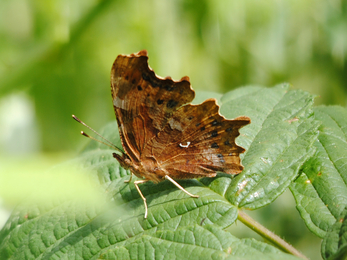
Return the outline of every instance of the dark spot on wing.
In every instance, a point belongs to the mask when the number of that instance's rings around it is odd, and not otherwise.
[[[211,148],[219,148],[219,147],[217,143],[212,143]]]
[[[157,102],[158,106],[159,105],[163,104],[164,101],[160,99],[158,99]]]
[[[195,116],[190,116],[189,115],[188,120],[192,120],[194,117]]]
[[[169,85],[165,85],[164,87],[167,91],[171,91],[175,88],[174,87]]]
[[[217,157],[220,158],[220,162],[223,163],[225,163],[224,156],[221,154],[217,154]]]
[[[150,80],[149,76],[147,75],[149,74],[143,73],[142,72],[142,76],[143,80],[148,81]]]
[[[226,132],[230,132],[234,129],[231,127],[230,127],[226,129]]]
[[[142,91],[142,87],[139,85],[138,84],[137,89],[140,91]]]
[[[216,120],[215,120],[211,123],[212,125],[213,126],[221,125],[221,123]]]
[[[125,77],[125,80],[128,80],[129,78],[127,74]]]
[[[204,125],[203,127],[200,128],[201,131],[204,131],[205,129]]]
[[[196,126],[197,127],[201,125],[201,123],[197,123]]]
[[[134,78],[132,81],[132,84],[135,84],[136,80]]]
[[[223,143],[226,145],[230,145],[230,144],[229,140],[227,140]]]
[[[167,107],[169,108],[173,108],[179,103],[177,101],[173,100],[169,100],[167,104]]]
[[[216,131],[212,131],[211,133],[211,137],[216,137],[218,134],[218,132]]]
[[[150,80],[150,84],[155,88],[156,87],[160,87],[160,84],[152,80],[151,82]]]
[[[158,83],[155,79],[151,78],[148,74],[144,73],[142,73],[142,75],[143,79],[149,82],[152,87],[157,88],[155,87],[160,87],[160,83]]]

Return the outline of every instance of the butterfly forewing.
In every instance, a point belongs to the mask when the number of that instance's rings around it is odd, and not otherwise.
[[[133,161],[139,162],[144,149],[147,143],[161,131],[174,111],[181,106],[192,101],[194,97],[194,92],[191,88],[188,78],[184,78],[180,81],[176,82],[169,78],[164,79],[158,78],[148,65],[147,51],[142,51],[138,53],[126,56],[122,55],[118,56],[113,65],[111,73],[111,88],[114,108],[118,123],[124,150]]]

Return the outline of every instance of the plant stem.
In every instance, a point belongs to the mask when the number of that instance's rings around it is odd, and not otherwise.
[[[266,239],[275,245],[283,251],[306,260],[308,260],[308,258],[292,246],[275,234],[267,229],[248,215],[244,212],[240,210],[239,211],[238,216],[238,220],[239,220],[244,224]]]

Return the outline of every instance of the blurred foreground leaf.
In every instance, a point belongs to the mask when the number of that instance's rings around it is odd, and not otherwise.
[[[88,169],[81,167],[81,160],[77,159],[52,167],[52,163],[57,160],[42,156],[31,156],[27,158],[15,158],[3,156],[0,162],[1,166],[0,179],[0,196],[7,204],[14,205],[19,203],[28,205],[49,204],[53,201],[62,200],[75,200],[81,202],[95,203],[99,204],[100,200],[104,200],[103,195],[95,184],[95,180],[90,173]],[[50,171],[46,170],[51,167]]]

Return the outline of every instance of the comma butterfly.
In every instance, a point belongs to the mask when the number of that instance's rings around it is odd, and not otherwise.
[[[238,155],[246,150],[236,144],[235,140],[239,135],[239,129],[250,123],[250,118],[241,116],[229,121],[219,114],[219,107],[214,99],[208,99],[200,105],[194,105],[188,104],[194,99],[195,93],[191,87],[188,76],[176,82],[169,77],[160,79],[148,65],[147,51],[143,50],[135,54],[118,56],[113,64],[111,72],[111,89],[114,108],[118,124],[120,136],[125,153],[118,149],[118,153],[113,153],[113,157],[117,159],[122,167],[131,171],[130,183],[133,174],[142,179],[133,182],[144,203],[145,207],[145,219],[148,212],[146,199],[137,185],[149,181],[156,183],[167,179],[191,197],[199,197],[190,193],[178,184],[174,179],[187,179],[203,177],[215,177],[218,171],[230,174],[239,174],[243,169]],[[77,118],[72,116],[78,121],[86,125]]]
[[[124,168],[129,170],[142,180],[135,181],[134,183],[145,204],[145,219],[147,215],[147,209],[146,200],[139,189],[138,184],[150,181],[157,183],[166,179],[170,181],[190,196],[195,197],[178,184],[174,179],[188,179],[202,177],[215,177],[218,171],[230,174],[238,174],[244,169],[240,162],[239,154],[246,150],[236,144],[235,139],[239,134],[239,129],[250,123],[250,118],[242,116],[230,121],[219,114],[219,107],[214,99],[209,99],[199,105],[186,104],[194,100],[195,92],[191,87],[188,77],[184,77],[179,81],[173,81],[170,77],[160,78],[149,68],[147,51],[141,51],[135,54],[118,56],[113,64],[111,74],[111,88],[114,108],[119,128],[120,136],[125,153],[113,155]]]

